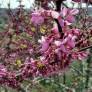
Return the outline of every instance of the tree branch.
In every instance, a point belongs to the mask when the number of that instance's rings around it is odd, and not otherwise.
[[[87,47],[85,47],[83,48],[78,51],[78,52],[86,50],[92,48],[92,45],[91,45]]]
[[[64,0],[58,0],[55,2],[56,6],[56,11],[59,12],[60,12],[61,8],[61,5]],[[60,25],[58,20],[56,18],[55,21],[57,23],[59,32],[61,35],[62,38],[63,36],[63,34],[61,25]]]

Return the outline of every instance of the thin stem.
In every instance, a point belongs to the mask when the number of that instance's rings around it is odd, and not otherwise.
[[[84,76],[82,72],[75,68],[76,67],[71,66],[71,69],[77,73],[79,75]]]
[[[64,71],[63,80],[63,84],[66,84],[66,75]]]
[[[91,59],[91,55],[90,55],[87,60],[87,65],[86,76],[85,87],[87,90],[89,86],[90,76],[90,69],[89,71],[90,67]],[[92,53],[91,49],[90,52]]]
[[[91,45],[87,47],[85,47],[79,50],[79,52],[82,51],[92,48],[92,45]]]

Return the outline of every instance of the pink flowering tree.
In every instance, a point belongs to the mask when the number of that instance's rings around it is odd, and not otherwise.
[[[65,74],[70,67],[71,63],[77,60],[78,61],[83,61],[87,59],[87,74],[85,84],[85,88],[88,88],[89,78],[89,71],[88,69],[91,63],[91,52],[92,44],[91,40],[92,34],[92,29],[88,27],[89,23],[87,14],[85,14],[85,16],[82,15],[80,9],[70,8],[69,8],[62,2],[66,0],[55,0],[57,1],[51,0],[45,0],[37,1],[39,5],[29,12],[26,12],[23,5],[21,4],[21,0],[19,2],[19,7],[14,11],[9,7],[8,11],[7,12],[9,18],[9,22],[6,27],[6,31],[2,32],[0,32],[1,39],[0,44],[0,85],[10,87],[15,89],[19,92],[20,91],[26,92],[27,88],[31,86],[31,85],[35,85],[39,81],[36,81],[40,78],[48,78],[55,75],[60,75],[61,73],[64,79],[64,84],[65,84],[66,79],[66,75]],[[63,87],[69,91],[66,92],[75,92],[74,89],[67,87],[62,84]],[[51,3],[51,1],[56,4],[53,6],[57,7],[55,9],[48,6],[48,3]],[[28,81],[29,85],[24,89],[22,87],[24,81]],[[84,3],[91,3],[91,0],[83,0]],[[78,3],[82,1],[80,0],[71,0]],[[84,17],[78,20],[77,18]]]

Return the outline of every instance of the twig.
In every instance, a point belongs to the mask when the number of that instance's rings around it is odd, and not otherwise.
[[[63,78],[63,84],[66,84],[66,75],[64,71]]]
[[[79,52],[92,48],[92,45],[91,45],[87,47],[85,47],[83,48],[78,51]]]
[[[71,66],[71,69],[77,72],[79,75],[84,76],[81,71],[77,70],[75,67]]]
[[[61,11],[61,8],[62,0],[57,0],[56,3],[56,11],[59,12]],[[62,38],[64,34],[63,34],[61,25],[60,24],[58,20],[56,19],[54,19],[58,26],[58,28],[59,32]]]
[[[90,78],[90,70],[89,69],[91,61],[91,55],[90,55],[87,60],[87,66],[86,75],[85,88],[88,89],[89,82]],[[92,53],[92,50],[91,52],[92,48],[91,50],[90,48],[90,53]]]

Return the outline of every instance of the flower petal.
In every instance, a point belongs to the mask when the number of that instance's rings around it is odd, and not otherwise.
[[[70,12],[71,15],[75,15],[79,13],[79,10],[77,9],[72,9]]]

